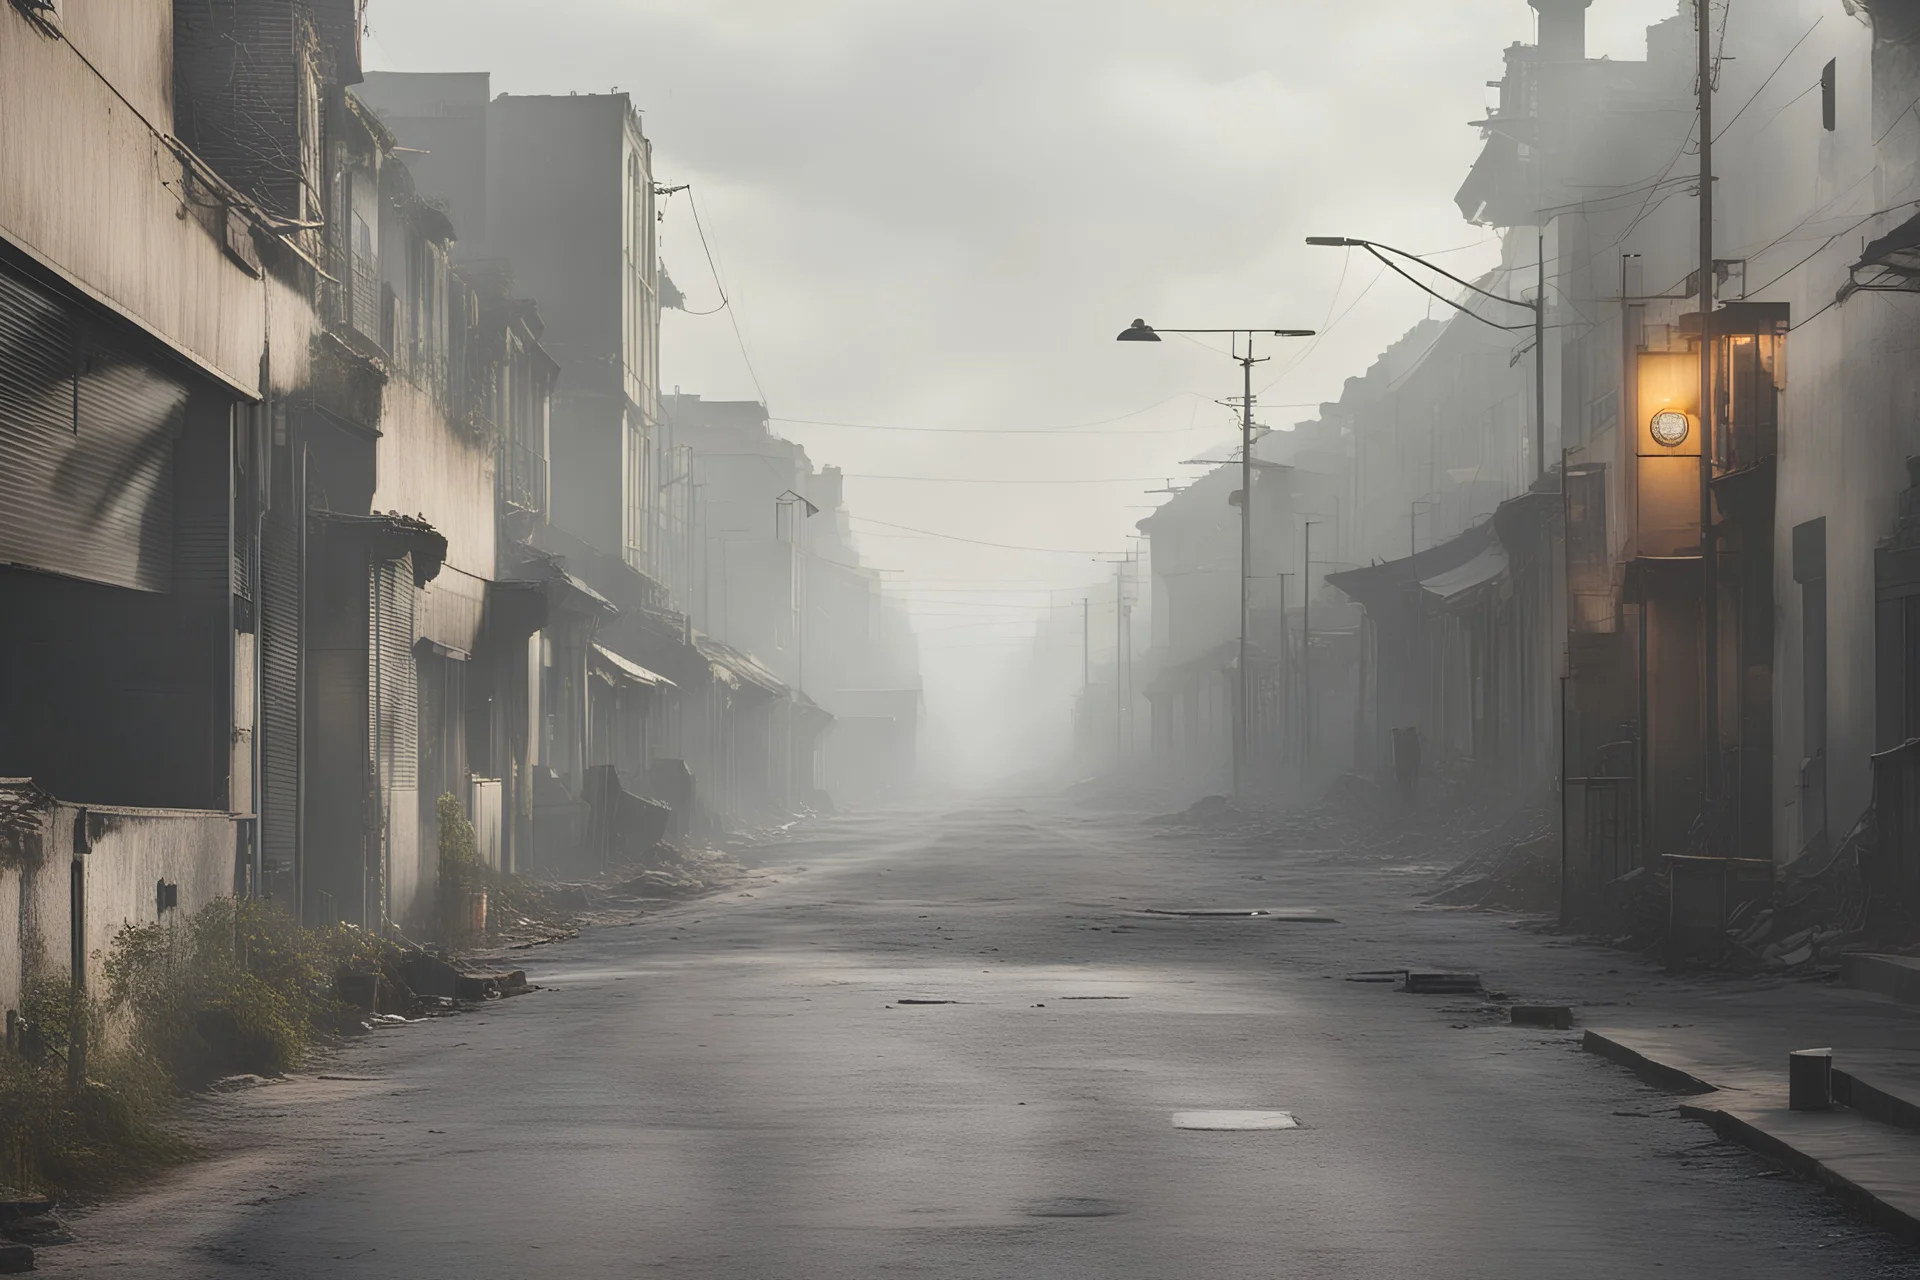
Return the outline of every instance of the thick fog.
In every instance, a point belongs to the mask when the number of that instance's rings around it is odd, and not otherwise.
[[[1113,335],[1136,315],[1162,326],[1319,328],[1314,341],[1265,340],[1274,359],[1257,373],[1261,422],[1282,429],[1329,398],[1429,309],[1429,300],[1360,254],[1302,246],[1306,234],[1362,235],[1428,255],[1468,277],[1498,261],[1495,233],[1466,223],[1450,198],[1475,158],[1503,44],[1534,39],[1534,12],[1520,0],[1378,0],[1372,3],[945,0],[571,0],[532,7],[506,0],[387,0],[370,11],[369,65],[390,70],[491,71],[494,93],[626,90],[643,110],[660,183],[691,184],[732,313],[665,316],[662,389],[767,402],[777,431],[806,445],[815,463],[843,466],[858,541],[914,615],[926,688],[925,775],[967,782],[1036,762],[1064,744],[1077,685],[1083,596],[1095,671],[1115,650],[1114,567],[1147,509],[1232,445],[1239,378],[1221,339],[1117,345]],[[683,192],[665,201],[661,257],[692,311],[717,307],[720,298]],[[1588,13],[1588,54],[1643,57],[1645,26],[1675,12],[1672,0],[1611,0]]]

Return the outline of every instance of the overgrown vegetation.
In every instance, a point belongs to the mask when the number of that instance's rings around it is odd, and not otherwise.
[[[516,920],[525,923],[558,923],[564,916],[549,890],[525,878],[489,867],[479,855],[476,831],[455,794],[446,793],[436,801],[439,900],[448,939],[462,942],[474,940],[469,895],[480,892],[487,893],[489,921]]]
[[[0,1185],[58,1193],[96,1191],[138,1180],[192,1155],[189,1146],[156,1127],[155,1120],[170,1097],[235,1073],[274,1075],[300,1065],[318,1036],[352,1028],[362,1015],[338,999],[338,979],[345,973],[394,972],[403,953],[397,946],[350,927],[307,928],[268,903],[221,898],[177,923],[128,926],[116,937],[105,965],[107,991],[89,1001],[85,1012],[87,1081],[76,1091],[69,1082],[73,993],[65,976],[36,982],[24,995],[17,1051],[0,1055]]]
[[[438,876],[442,902],[453,902],[465,893],[484,888],[487,869],[479,856],[476,831],[456,796],[448,792],[437,799],[435,809],[437,826]]]
[[[159,1061],[139,1047],[95,1048],[88,1060],[88,1080],[77,1093],[70,1086],[68,1056],[71,1052],[72,992],[67,980],[48,978],[32,984],[24,994],[15,1052],[0,1055],[0,1185],[29,1190],[59,1191],[105,1189],[139,1180],[190,1156],[187,1145],[153,1125],[153,1118],[174,1089]],[[103,1001],[88,1001],[85,1018],[88,1044],[104,1047],[108,1013]]]
[[[130,1020],[134,1041],[151,1051],[178,1084],[189,1089],[233,1072],[276,1075],[301,1063],[316,1033],[350,1029],[357,1015],[337,999],[337,979],[344,972],[369,972],[393,966],[401,953],[391,944],[350,927],[307,928],[269,903],[221,898],[177,925],[155,924],[123,928],[107,962],[110,1009]]]

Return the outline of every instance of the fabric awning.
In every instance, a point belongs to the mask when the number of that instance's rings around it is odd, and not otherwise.
[[[592,646],[594,658],[607,674],[641,687],[654,688],[663,686],[676,687],[673,681],[634,662],[597,643]]]
[[[1480,552],[1458,567],[1420,580],[1421,589],[1444,603],[1450,603],[1505,573],[1508,567],[1508,558],[1504,547],[1497,541],[1491,541]]]

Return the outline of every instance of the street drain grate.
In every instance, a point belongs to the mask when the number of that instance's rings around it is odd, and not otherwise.
[[[1027,1216],[1043,1218],[1095,1218],[1120,1215],[1125,1210],[1111,1201],[1095,1198],[1071,1197],[1056,1197],[1032,1202],[1026,1210]]]
[[[952,999],[907,997],[897,999],[895,1003],[902,1005],[945,1005],[958,1003]]]
[[[1292,1112],[1281,1110],[1203,1110],[1172,1113],[1173,1127],[1186,1130],[1222,1132],[1295,1129],[1300,1127]]]

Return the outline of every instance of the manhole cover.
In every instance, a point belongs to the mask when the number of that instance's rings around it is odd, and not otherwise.
[[[1093,1218],[1119,1215],[1125,1210],[1111,1201],[1095,1198],[1069,1197],[1056,1197],[1032,1202],[1026,1210],[1028,1216],[1047,1218]]]
[[[1294,1129],[1300,1127],[1292,1112],[1281,1110],[1205,1110],[1172,1113],[1172,1122],[1175,1128],[1199,1131],[1241,1131]]]

